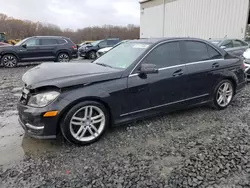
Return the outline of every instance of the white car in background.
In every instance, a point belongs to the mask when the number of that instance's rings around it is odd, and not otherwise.
[[[109,47],[103,48],[97,51],[96,56],[97,54],[97,58],[98,58],[109,51],[113,48],[117,46],[122,43],[129,41],[130,40],[124,40],[120,42],[112,47]]]
[[[245,72],[247,76],[247,80],[250,81],[250,48],[248,49],[243,53],[244,63],[245,68]]]

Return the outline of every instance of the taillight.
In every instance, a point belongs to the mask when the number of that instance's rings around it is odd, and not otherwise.
[[[245,66],[244,60],[242,65],[243,69],[246,69],[246,64]]]
[[[77,46],[72,46],[73,49],[77,49]]]

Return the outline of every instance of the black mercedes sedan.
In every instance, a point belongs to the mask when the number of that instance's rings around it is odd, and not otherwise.
[[[210,105],[217,109],[224,109],[229,105],[237,92],[244,88],[246,81],[242,59],[231,55],[222,49],[205,40],[190,38],[165,38],[163,39],[146,39],[132,40],[117,46],[107,53],[91,63],[77,63],[43,64],[31,69],[24,74],[23,79],[25,86],[18,106],[19,116],[19,122],[28,134],[33,137],[46,139],[55,138],[60,131],[69,142],[82,145],[91,143],[99,139],[110,126],[114,126],[161,113],[165,113],[180,109],[192,107],[199,105]]]

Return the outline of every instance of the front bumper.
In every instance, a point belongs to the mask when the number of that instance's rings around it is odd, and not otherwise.
[[[250,81],[250,64],[245,62],[244,61],[245,69],[245,70],[247,81]]]
[[[79,51],[78,54],[80,57],[87,57],[87,56],[86,52]]]
[[[27,134],[32,137],[40,139],[52,139],[56,138],[58,121],[58,117],[43,117],[44,114],[48,111],[49,111],[46,107],[44,108],[36,108],[27,106],[20,103],[18,105],[19,122]]]

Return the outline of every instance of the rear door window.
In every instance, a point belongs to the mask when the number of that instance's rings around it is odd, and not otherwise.
[[[188,63],[193,62],[204,61],[210,59],[210,57],[208,51],[207,44],[201,42],[193,41],[185,41],[184,44],[185,44],[185,48],[186,62]]]
[[[154,64],[158,67],[156,68],[162,68],[171,66],[178,65],[182,64],[181,59],[181,55],[180,42],[170,42],[161,45],[157,47],[145,58],[144,63],[150,64]]]
[[[56,39],[40,39],[40,45],[56,45],[57,43]]]

